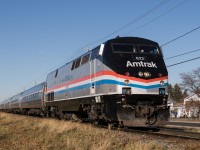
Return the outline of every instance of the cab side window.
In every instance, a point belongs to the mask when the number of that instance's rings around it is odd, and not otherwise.
[[[76,60],[74,61],[73,62],[71,69],[72,70],[76,69],[75,68]]]
[[[80,58],[76,60],[75,68],[78,68],[80,66],[81,58]]]
[[[73,61],[72,65],[71,70],[73,70],[88,62],[89,62],[90,57],[90,53],[77,59]]]
[[[82,57],[81,65],[82,65],[88,62],[89,60],[90,54],[88,54]]]

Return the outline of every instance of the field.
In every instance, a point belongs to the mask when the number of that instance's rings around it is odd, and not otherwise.
[[[143,134],[135,133],[137,134],[130,133],[126,133],[122,131],[114,131],[106,129],[100,129],[93,126],[89,124],[84,124],[73,122],[68,121],[51,119],[47,119],[17,115],[12,114],[0,113],[0,150],[65,150],[119,150],[123,149],[128,150],[152,150],[156,149],[161,150],[165,150],[169,149],[176,150],[182,149],[189,150],[195,150],[200,149],[200,142],[198,141],[187,140],[172,138],[160,137],[151,135]]]

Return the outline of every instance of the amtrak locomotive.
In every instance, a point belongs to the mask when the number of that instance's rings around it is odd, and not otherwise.
[[[156,127],[165,125],[169,117],[169,108],[167,105],[168,92],[167,88],[168,84],[168,73],[163,58],[162,52],[157,42],[146,39],[134,37],[117,37],[117,38],[109,40],[81,56],[48,74],[46,81],[41,91],[40,100],[40,105],[39,109],[22,107],[20,103],[26,101],[22,99],[18,101],[20,106],[15,109],[25,110],[28,112],[32,110],[48,116],[52,116],[62,118],[70,118],[74,116],[82,120],[96,121],[104,121],[110,123],[116,123],[125,126],[150,127]],[[5,104],[8,100],[4,103],[0,104],[0,109],[5,109]]]

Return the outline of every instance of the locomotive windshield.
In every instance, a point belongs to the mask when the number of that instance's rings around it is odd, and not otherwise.
[[[157,46],[151,45],[140,45],[142,46],[138,46],[139,53],[144,54],[159,54],[159,50]]]
[[[136,47],[134,45],[130,44],[115,44],[117,43],[111,45],[112,47],[113,52],[116,53],[136,53]]]
[[[153,45],[137,45],[121,43],[115,43],[111,44],[111,46],[114,54],[115,53],[122,53],[137,54],[135,53],[140,54],[151,54],[155,55],[159,54],[159,48],[157,46]]]

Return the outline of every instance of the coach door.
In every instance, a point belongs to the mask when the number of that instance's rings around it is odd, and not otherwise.
[[[95,87],[96,89],[95,84],[96,69],[96,59],[94,59],[90,61],[90,83],[91,81],[90,86],[90,95],[94,95],[95,93]]]

